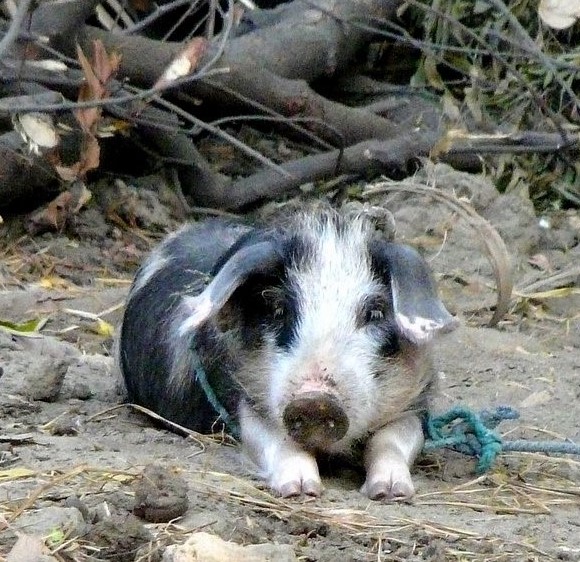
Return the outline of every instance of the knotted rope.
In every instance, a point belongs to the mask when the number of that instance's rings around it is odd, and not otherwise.
[[[440,448],[448,448],[473,457],[477,457],[476,473],[481,474],[489,470],[495,462],[497,455],[503,451],[532,452],[580,455],[580,445],[567,441],[529,441],[524,439],[512,440],[503,440],[494,430],[501,421],[519,418],[519,413],[511,407],[499,407],[493,411],[482,411],[479,415],[466,407],[456,406],[440,416],[425,415],[423,426],[426,439],[424,450],[431,451]]]

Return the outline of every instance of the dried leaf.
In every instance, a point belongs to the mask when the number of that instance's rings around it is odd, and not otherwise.
[[[39,211],[29,216],[26,222],[26,228],[29,233],[34,235],[49,230],[55,230],[59,231],[64,228],[73,215],[77,214],[82,207],[91,199],[92,194],[82,182],[77,182],[68,190],[60,194],[52,201]]]
[[[33,476],[37,473],[35,471],[22,467],[17,467],[4,470],[0,470],[0,482],[9,481]]]
[[[519,407],[522,408],[536,407],[540,405],[545,404],[551,401],[552,397],[551,393],[546,390],[541,390],[543,391],[538,391],[531,394],[520,402]]]
[[[55,165],[55,169],[56,171],[63,181],[71,183],[78,179],[79,175],[80,165],[80,161],[71,166],[63,166]]]
[[[112,137],[119,133],[122,134],[127,134],[133,125],[129,122],[124,120],[111,118],[102,118],[99,124],[95,135],[99,138],[107,138]]]
[[[77,44],[77,55],[85,77],[85,81],[79,91],[78,101],[102,100],[109,97],[108,84],[118,69],[121,57],[115,53],[108,55],[101,41],[97,40],[93,42],[92,63],[88,60],[81,48]],[[75,111],[75,116],[85,134],[79,161],[71,166],[56,166],[57,173],[66,181],[71,182],[85,177],[88,171],[98,168],[100,161],[100,149],[96,135],[102,115],[102,107],[80,109]]]
[[[84,177],[88,171],[98,168],[100,161],[100,146],[96,137],[91,133],[86,133],[83,142],[83,146],[81,150],[80,160],[71,166],[65,166],[55,165],[55,170],[64,181],[71,183]]]
[[[61,193],[42,210],[34,216],[34,221],[38,226],[45,225],[60,231],[64,226],[66,222],[66,218],[72,199],[72,195],[68,192]]]
[[[188,42],[185,47],[173,60],[153,87],[155,89],[162,88],[166,86],[177,79],[185,77],[196,69],[207,48],[208,44],[207,39],[200,37],[196,37]]]
[[[580,289],[573,287],[561,287],[545,291],[541,291],[529,293],[523,293],[517,292],[516,295],[521,298],[536,300],[538,301],[553,298],[563,298],[568,297],[574,295],[580,294]]]
[[[53,148],[59,144],[60,139],[51,116],[47,114],[38,112],[30,112],[28,113],[16,114],[13,119],[13,123],[15,130],[19,132],[24,141],[28,144],[29,151],[38,155],[42,152],[42,149],[48,149]]]
[[[151,0],[129,0],[129,5],[135,10],[139,12],[147,12],[152,11],[153,8]]]
[[[39,286],[45,289],[52,290],[52,289],[67,290],[73,287],[71,283],[65,279],[54,275],[45,276],[40,279],[38,283]]]
[[[426,56],[423,64],[424,68],[425,76],[429,85],[435,89],[441,91],[445,91],[445,85],[441,77],[437,68],[437,61],[432,57]]]
[[[81,48],[77,44],[77,55],[86,80],[82,85],[79,91],[78,101],[85,101],[100,100],[105,97],[106,91],[104,87],[95,73],[90,63],[84,54]],[[74,114],[84,132],[89,132],[97,123],[101,114],[101,107],[94,107],[92,108],[86,108],[75,110]]]
[[[541,270],[551,272],[553,269],[550,260],[545,254],[539,253],[532,256],[527,260],[529,264],[536,267]]]
[[[100,146],[96,137],[92,134],[87,134],[84,141],[80,161],[79,160],[78,178],[84,177],[88,171],[98,168],[100,161]]]
[[[41,68],[41,69],[53,72],[65,72],[69,69],[67,65],[61,61],[54,59],[44,59],[42,60],[31,60],[25,61],[26,66],[36,68]]]
[[[88,189],[84,183],[79,183],[76,187],[74,195],[76,202],[72,208],[72,211],[76,214],[91,200],[92,196],[92,192]]]

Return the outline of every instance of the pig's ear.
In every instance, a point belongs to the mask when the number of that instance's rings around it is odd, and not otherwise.
[[[276,270],[282,264],[282,257],[279,251],[279,245],[273,237],[272,239],[248,240],[234,248],[231,254],[217,271],[215,275],[208,285],[199,295],[183,297],[183,304],[186,308],[188,317],[186,321],[180,325],[180,334],[194,330],[211,317],[219,312],[234,292],[238,288],[252,275],[260,273],[267,274]]]
[[[397,327],[401,334],[414,343],[421,344],[432,338],[436,333],[451,331],[457,326],[458,322],[447,310],[437,295],[436,286],[428,265],[418,252],[412,248],[404,245],[380,241],[376,241],[371,244],[370,251],[375,271],[386,281],[390,288],[394,315]]]

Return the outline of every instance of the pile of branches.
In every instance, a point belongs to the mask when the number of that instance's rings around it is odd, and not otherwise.
[[[549,153],[571,181],[558,192],[569,203],[580,203],[572,158],[578,147],[577,126],[580,103],[574,92],[577,79],[571,56],[575,28],[555,31],[540,20],[529,1],[518,2],[520,13],[510,11],[501,0],[460,1],[346,0],[297,0],[258,7],[250,0],[170,0],[159,4],[151,0],[47,0],[34,4],[29,0],[0,2],[0,210],[30,199],[45,201],[50,194],[60,193],[56,209],[78,209],[87,193],[79,187],[115,166],[124,173],[138,175],[161,169],[174,172],[175,184],[190,205],[239,211],[266,201],[297,193],[306,184],[329,182],[334,186],[381,175],[404,177],[411,172],[418,156],[444,159],[465,170],[481,167],[485,155]],[[226,142],[252,161],[249,174],[227,176],[218,172],[198,149],[200,140],[209,136]],[[302,148],[299,157],[285,159],[282,150],[273,157],[244,142],[240,131],[249,126]],[[570,9],[564,27],[574,24],[577,14]]]

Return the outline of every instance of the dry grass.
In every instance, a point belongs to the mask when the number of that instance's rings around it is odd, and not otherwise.
[[[442,482],[440,469],[435,463],[421,470],[436,490],[418,493],[411,505],[390,509],[371,501],[362,509],[336,508],[332,502],[324,499],[286,499],[277,497],[251,480],[216,471],[191,471],[183,474],[199,504],[211,506],[222,505],[233,518],[272,519],[285,523],[302,522],[308,528],[324,525],[339,532],[346,543],[365,537],[371,541],[374,560],[398,560],[397,556],[388,557],[383,550],[390,544],[414,553],[421,553],[422,542],[439,541],[439,549],[447,560],[482,562],[487,561],[550,560],[553,554],[538,547],[530,536],[530,542],[510,541],[500,533],[483,534],[469,529],[469,520],[480,515],[490,521],[497,519],[500,525],[505,517],[538,517],[538,523],[559,512],[577,513],[580,506],[580,486],[576,475],[580,472],[580,461],[563,458],[553,458],[538,454],[515,453],[502,455],[502,464],[493,472],[454,486],[447,486]],[[11,529],[22,513],[61,501],[72,493],[83,500],[106,501],[107,494],[118,492],[131,496],[133,492],[130,485],[142,472],[140,467],[123,470],[81,465],[71,469],[56,467],[52,471],[40,473],[19,468],[0,471],[0,483],[6,491],[13,485],[20,495],[10,494],[11,498],[0,503],[0,531]],[[187,534],[200,529],[187,529],[175,522],[149,525],[156,539],[149,545],[149,555],[169,544],[181,542]],[[97,548],[81,539],[63,536],[62,541],[49,546],[57,560],[85,560]],[[111,414],[115,407],[95,414],[94,419],[101,419]],[[209,442],[207,437],[200,437],[200,453]],[[140,560],[149,559],[145,553]]]

